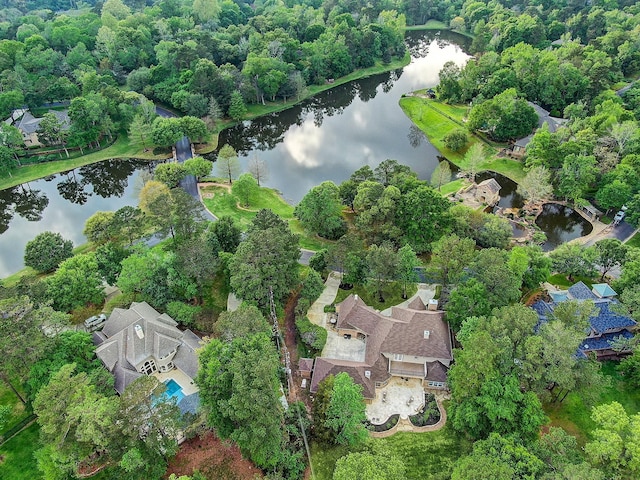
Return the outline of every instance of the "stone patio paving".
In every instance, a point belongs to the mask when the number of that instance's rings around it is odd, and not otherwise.
[[[416,414],[422,408],[424,401],[424,391],[420,379],[410,378],[406,381],[399,378],[392,378],[385,387],[376,389],[376,397],[371,404],[366,405],[366,416],[372,423],[381,424],[385,422],[391,415],[399,413],[401,418],[405,419],[412,415]]]

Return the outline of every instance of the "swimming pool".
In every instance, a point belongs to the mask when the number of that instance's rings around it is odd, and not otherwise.
[[[164,382],[166,386],[166,390],[164,394],[168,399],[175,398],[178,404],[185,396],[181,387],[174,379],[170,379]]]

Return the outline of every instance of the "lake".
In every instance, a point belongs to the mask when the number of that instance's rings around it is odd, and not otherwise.
[[[413,60],[407,67],[335,87],[284,111],[268,115],[224,131],[220,134],[220,146],[229,143],[237,150],[244,170],[250,158],[259,157],[266,162],[270,173],[264,185],[278,189],[289,202],[295,204],[314,186],[328,179],[340,184],[354,171],[367,163],[373,168],[388,157],[410,166],[423,179],[428,179],[438,162],[438,152],[404,114],[397,103],[402,95],[417,89],[432,87],[438,83],[438,72],[448,60],[463,66],[470,56],[463,50],[471,43],[468,38],[451,32],[413,31],[407,33],[406,42]],[[47,230],[58,232],[78,245],[87,241],[82,232],[86,220],[97,211],[118,209],[125,205],[137,205],[136,180],[140,171],[150,168],[148,163],[128,160],[112,160],[88,166],[0,192],[0,278],[22,269],[25,244],[38,234]]]

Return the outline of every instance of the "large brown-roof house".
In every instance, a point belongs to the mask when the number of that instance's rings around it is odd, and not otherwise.
[[[198,359],[196,351],[201,345],[201,339],[189,330],[181,331],[177,328],[177,323],[167,314],[161,314],[145,302],[133,302],[129,309],[115,308],[101,331],[93,333],[93,340],[96,347],[96,354],[106,367],[115,376],[115,389],[121,395],[125,388],[142,375],[150,375],[156,373],[166,373],[176,369],[191,380],[196,376],[198,368]],[[187,395],[182,390],[177,398],[178,405],[198,403],[192,397],[198,393]],[[183,390],[194,392],[198,389],[190,385],[183,385]]]
[[[385,386],[393,376],[417,378],[421,379],[425,388],[446,388],[446,374],[452,359],[452,345],[449,327],[443,319],[443,311],[428,311],[421,299],[417,297],[406,308],[392,307],[390,316],[384,316],[367,305],[356,295],[350,295],[337,308],[338,316],[336,327],[339,335],[353,336],[366,342],[364,361],[351,361],[321,357],[316,358],[310,387],[311,392],[315,393],[320,382],[329,375],[335,375],[341,372],[346,372],[358,383],[362,385],[365,399],[375,399],[375,388]]]

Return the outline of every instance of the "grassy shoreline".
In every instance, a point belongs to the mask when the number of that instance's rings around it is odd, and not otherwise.
[[[120,134],[113,144],[100,151],[74,158],[21,167],[12,173],[12,177],[0,179],[0,190],[6,189],[51,175],[105,160],[115,158],[131,158],[143,160],[158,160],[168,158],[163,155],[154,155],[129,145],[127,134]],[[283,102],[268,102],[264,105],[249,105],[247,114],[243,120],[251,120],[267,114],[283,111],[305,100],[334,87],[356,80],[387,72],[407,66],[412,59],[407,51],[403,58],[394,60],[387,64],[378,61],[373,67],[357,70],[348,75],[337,79],[333,82],[322,85],[314,85],[307,88],[305,94],[298,98]],[[218,144],[218,134],[223,130],[239,123],[236,121],[228,120],[219,123],[218,128],[213,132],[207,142],[196,148],[196,153],[201,154],[210,153],[216,149]],[[405,27],[405,31],[434,30],[443,30],[452,31],[445,23],[435,20],[428,20],[425,24]],[[454,32],[472,39],[473,35],[465,32]]]
[[[445,145],[443,139],[448,133],[458,129],[467,129],[462,119],[466,115],[467,107],[463,106],[443,104],[437,101],[417,96],[408,96],[400,99],[400,106],[410,120],[423,131],[429,140],[440,153],[452,163],[462,169],[466,167],[464,155],[468,148],[475,143],[481,143],[485,145],[486,158],[480,166],[480,170],[486,170],[493,171],[511,179],[517,183],[521,181],[525,174],[522,164],[512,159],[496,157],[501,145],[491,142],[476,135],[470,134],[467,149],[457,152],[448,149]],[[449,190],[444,185],[442,189]]]
[[[229,186],[218,183],[211,183],[200,186],[202,200],[207,209],[216,216],[230,216],[235,219],[244,231],[260,209],[267,208],[271,210],[288,223],[293,233],[300,235],[300,247],[316,251],[329,246],[331,242],[305,230],[300,222],[293,215],[294,207],[286,202],[277,190],[265,187],[260,187],[259,191],[251,200],[250,206],[246,208],[238,206],[239,199],[229,192]]]
[[[74,158],[20,167],[12,173],[12,177],[0,179],[0,190],[6,189],[51,175],[105,160],[115,158],[131,158],[143,160],[155,160],[166,159],[167,155],[155,155],[145,152],[140,148],[130,146],[127,134],[120,134],[114,143],[100,151]],[[248,105],[248,112],[243,120],[250,120],[267,114],[285,110],[319,93],[349,82],[394,70],[409,65],[411,58],[408,51],[402,59],[397,59],[387,64],[378,63],[372,67],[355,71],[348,75],[337,79],[332,83],[308,87],[306,94],[297,99],[290,100],[286,102],[268,102],[264,105]],[[196,153],[201,154],[209,153],[215,150],[218,144],[218,134],[223,130],[239,123],[231,120],[220,122],[218,129],[212,133],[209,141],[196,148]]]

